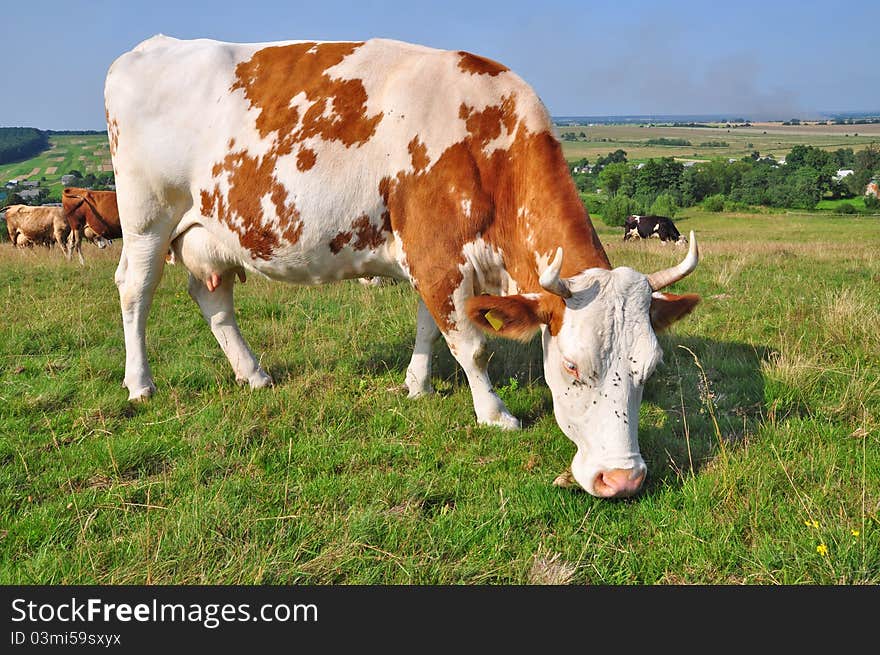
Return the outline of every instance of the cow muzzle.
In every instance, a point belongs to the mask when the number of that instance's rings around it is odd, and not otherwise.
[[[604,498],[620,498],[631,497],[640,491],[646,477],[647,468],[643,465],[628,469],[612,469],[598,472],[593,481],[593,489],[594,495]]]

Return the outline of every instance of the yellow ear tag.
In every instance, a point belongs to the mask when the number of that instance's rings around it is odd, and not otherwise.
[[[496,315],[490,310],[484,315],[486,319],[495,331],[499,331],[503,325],[503,320]]]

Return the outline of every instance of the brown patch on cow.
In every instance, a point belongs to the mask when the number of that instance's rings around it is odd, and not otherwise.
[[[491,76],[496,76],[501,73],[509,70],[506,66],[490,59],[464,51],[459,51],[457,54],[459,55],[458,68],[470,74],[485,74]]]
[[[472,140],[482,147],[501,136],[502,130],[511,135],[516,127],[517,116],[515,110],[515,98],[511,95],[502,98],[501,104],[496,106],[490,106],[481,111],[475,111],[462,102],[459,111],[459,116],[465,123]]]
[[[343,248],[346,245],[351,241],[353,234],[350,232],[340,232],[330,241],[329,248],[333,254],[338,254]]]
[[[107,109],[105,107],[105,116],[108,128],[108,140],[111,157],[114,157],[117,150],[119,133],[118,124],[115,118],[111,118]]]
[[[366,107],[367,95],[361,79],[331,78],[325,71],[336,65],[362,45],[362,41],[351,43],[307,43],[268,47],[257,51],[251,59],[236,66],[236,79],[230,90],[242,89],[252,108],[260,110],[255,124],[262,138],[274,132],[278,139],[275,149],[279,155],[291,153],[294,144],[315,136],[327,141],[340,141],[348,147],[366,142],[373,134],[383,114],[367,116]],[[298,105],[291,105],[292,99],[304,94],[308,106],[302,116]]]
[[[316,162],[316,155],[315,151],[307,148],[302,148],[297,155],[297,166],[298,170],[305,172],[313,167]]]
[[[267,175],[277,184],[271,173],[264,170],[268,163],[275,163],[267,157],[262,162],[241,152],[228,154],[223,163],[214,166],[213,173],[216,178],[224,171],[229,173],[230,188],[225,198],[221,193],[218,184],[212,192],[201,190],[201,213],[206,216],[215,216],[231,230],[238,235],[240,244],[251,252],[253,257],[269,260],[279,244],[279,240],[273,228],[264,221],[261,199],[266,191],[261,184],[261,175]],[[235,216],[241,217],[241,222],[236,222]],[[254,189],[254,183],[261,185]]]
[[[380,228],[375,227],[372,223],[369,216],[363,215],[354,221],[352,226],[355,231],[356,238],[353,244],[354,250],[375,249],[381,246],[386,240],[386,233]]]
[[[516,96],[504,96],[499,103],[479,110],[462,103],[458,113],[468,129],[468,137],[446,149],[428,170],[419,170],[381,179],[378,190],[389,212],[391,227],[406,245],[407,263],[426,304],[441,329],[448,331],[454,327],[453,293],[462,283],[463,246],[480,238],[504,252],[504,265],[522,293],[541,293],[535,314],[540,322],[549,324],[554,335],[560,329],[564,310],[563,300],[541,290],[535,253],[549,255],[564,246],[563,275],[572,276],[590,267],[612,268],[572,180],[559,143],[548,129],[533,134],[518,120]],[[484,146],[506,133],[511,136],[508,148],[503,141],[488,155]],[[462,199],[471,203],[468,215],[462,207]]]
[[[221,222],[238,235],[241,246],[251,252],[254,258],[269,260],[280,242],[273,228],[264,221],[263,210],[261,199],[270,189],[270,184],[277,184],[274,175],[275,158],[265,157],[261,160],[250,156],[243,152],[228,153],[223,162],[214,165],[212,173],[215,178],[227,171],[229,178],[229,189],[225,197],[221,193],[218,184],[211,193],[201,190],[201,213],[206,216],[215,216]],[[236,216],[242,220],[236,221]]]
[[[429,159],[427,155],[427,148],[425,144],[421,143],[418,136],[417,136],[412,139],[408,145],[408,151],[410,154],[413,167],[416,172],[424,170],[429,165]]]
[[[299,240],[303,227],[298,210],[288,199],[287,188],[274,176],[278,158],[292,153],[301,142],[313,136],[325,141],[338,141],[347,147],[359,146],[371,138],[384,114],[368,116],[366,109],[367,93],[360,79],[332,78],[325,72],[356,50],[362,43],[304,43],[264,48],[256,52],[250,60],[237,64],[231,91],[242,90],[252,109],[257,109],[256,127],[262,139],[274,135],[275,142],[263,157],[252,157],[244,150],[234,151],[234,139],[229,142],[229,153],[212,167],[213,178],[228,176],[229,191],[223,196],[218,182],[213,189],[200,191],[202,214],[215,216],[237,235],[242,246],[250,251],[254,258],[270,260],[282,239],[293,245]],[[295,161],[299,171],[307,171],[315,165],[317,153],[309,148],[300,148]],[[267,194],[270,198],[279,220],[278,227],[273,226],[271,216],[264,216],[262,200]],[[338,235],[333,242],[341,248],[343,244]],[[372,234],[364,238],[370,243]]]
[[[250,251],[254,258],[269,260],[280,245],[280,239],[271,222],[271,217],[264,216],[262,198],[268,193],[275,210],[282,239],[293,245],[299,240],[303,226],[295,204],[287,201],[288,195],[286,187],[274,177],[274,169],[277,158],[268,154],[262,158],[251,157],[243,151],[229,153],[222,162],[215,164],[212,169],[212,175],[216,178],[226,173],[229,181],[229,189],[224,198],[217,184],[212,192],[201,190],[201,213],[206,216],[214,216],[238,235],[241,246]]]

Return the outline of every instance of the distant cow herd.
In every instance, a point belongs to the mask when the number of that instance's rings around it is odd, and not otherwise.
[[[69,260],[76,251],[81,264],[84,260],[82,253],[82,241],[86,240],[104,249],[113,239],[121,238],[122,234],[115,192],[70,187],[63,190],[61,206],[46,205],[42,206],[14,205],[7,207],[5,213],[8,234],[12,245],[22,248],[37,245],[51,246],[56,243]]]

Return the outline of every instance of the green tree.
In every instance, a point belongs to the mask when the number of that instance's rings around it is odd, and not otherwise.
[[[623,194],[617,194],[608,200],[605,204],[602,211],[602,219],[605,224],[611,226],[623,226],[627,216],[638,212],[638,205],[635,200]]]
[[[669,193],[677,198],[681,196],[681,184],[684,168],[683,164],[670,157],[666,157],[658,159],[649,159],[635,174],[635,195],[651,203],[660,193]]]
[[[662,193],[657,196],[650,208],[649,213],[654,215],[665,216],[673,219],[678,210],[678,206],[674,197],[671,193]]]
[[[632,175],[630,167],[627,163],[620,162],[607,164],[601,171],[598,176],[598,181],[602,189],[606,191],[609,195],[614,196],[625,182],[627,177]]]
[[[705,198],[702,202],[702,205],[705,210],[711,212],[722,212],[724,209],[726,199],[723,194],[715,194]]]

